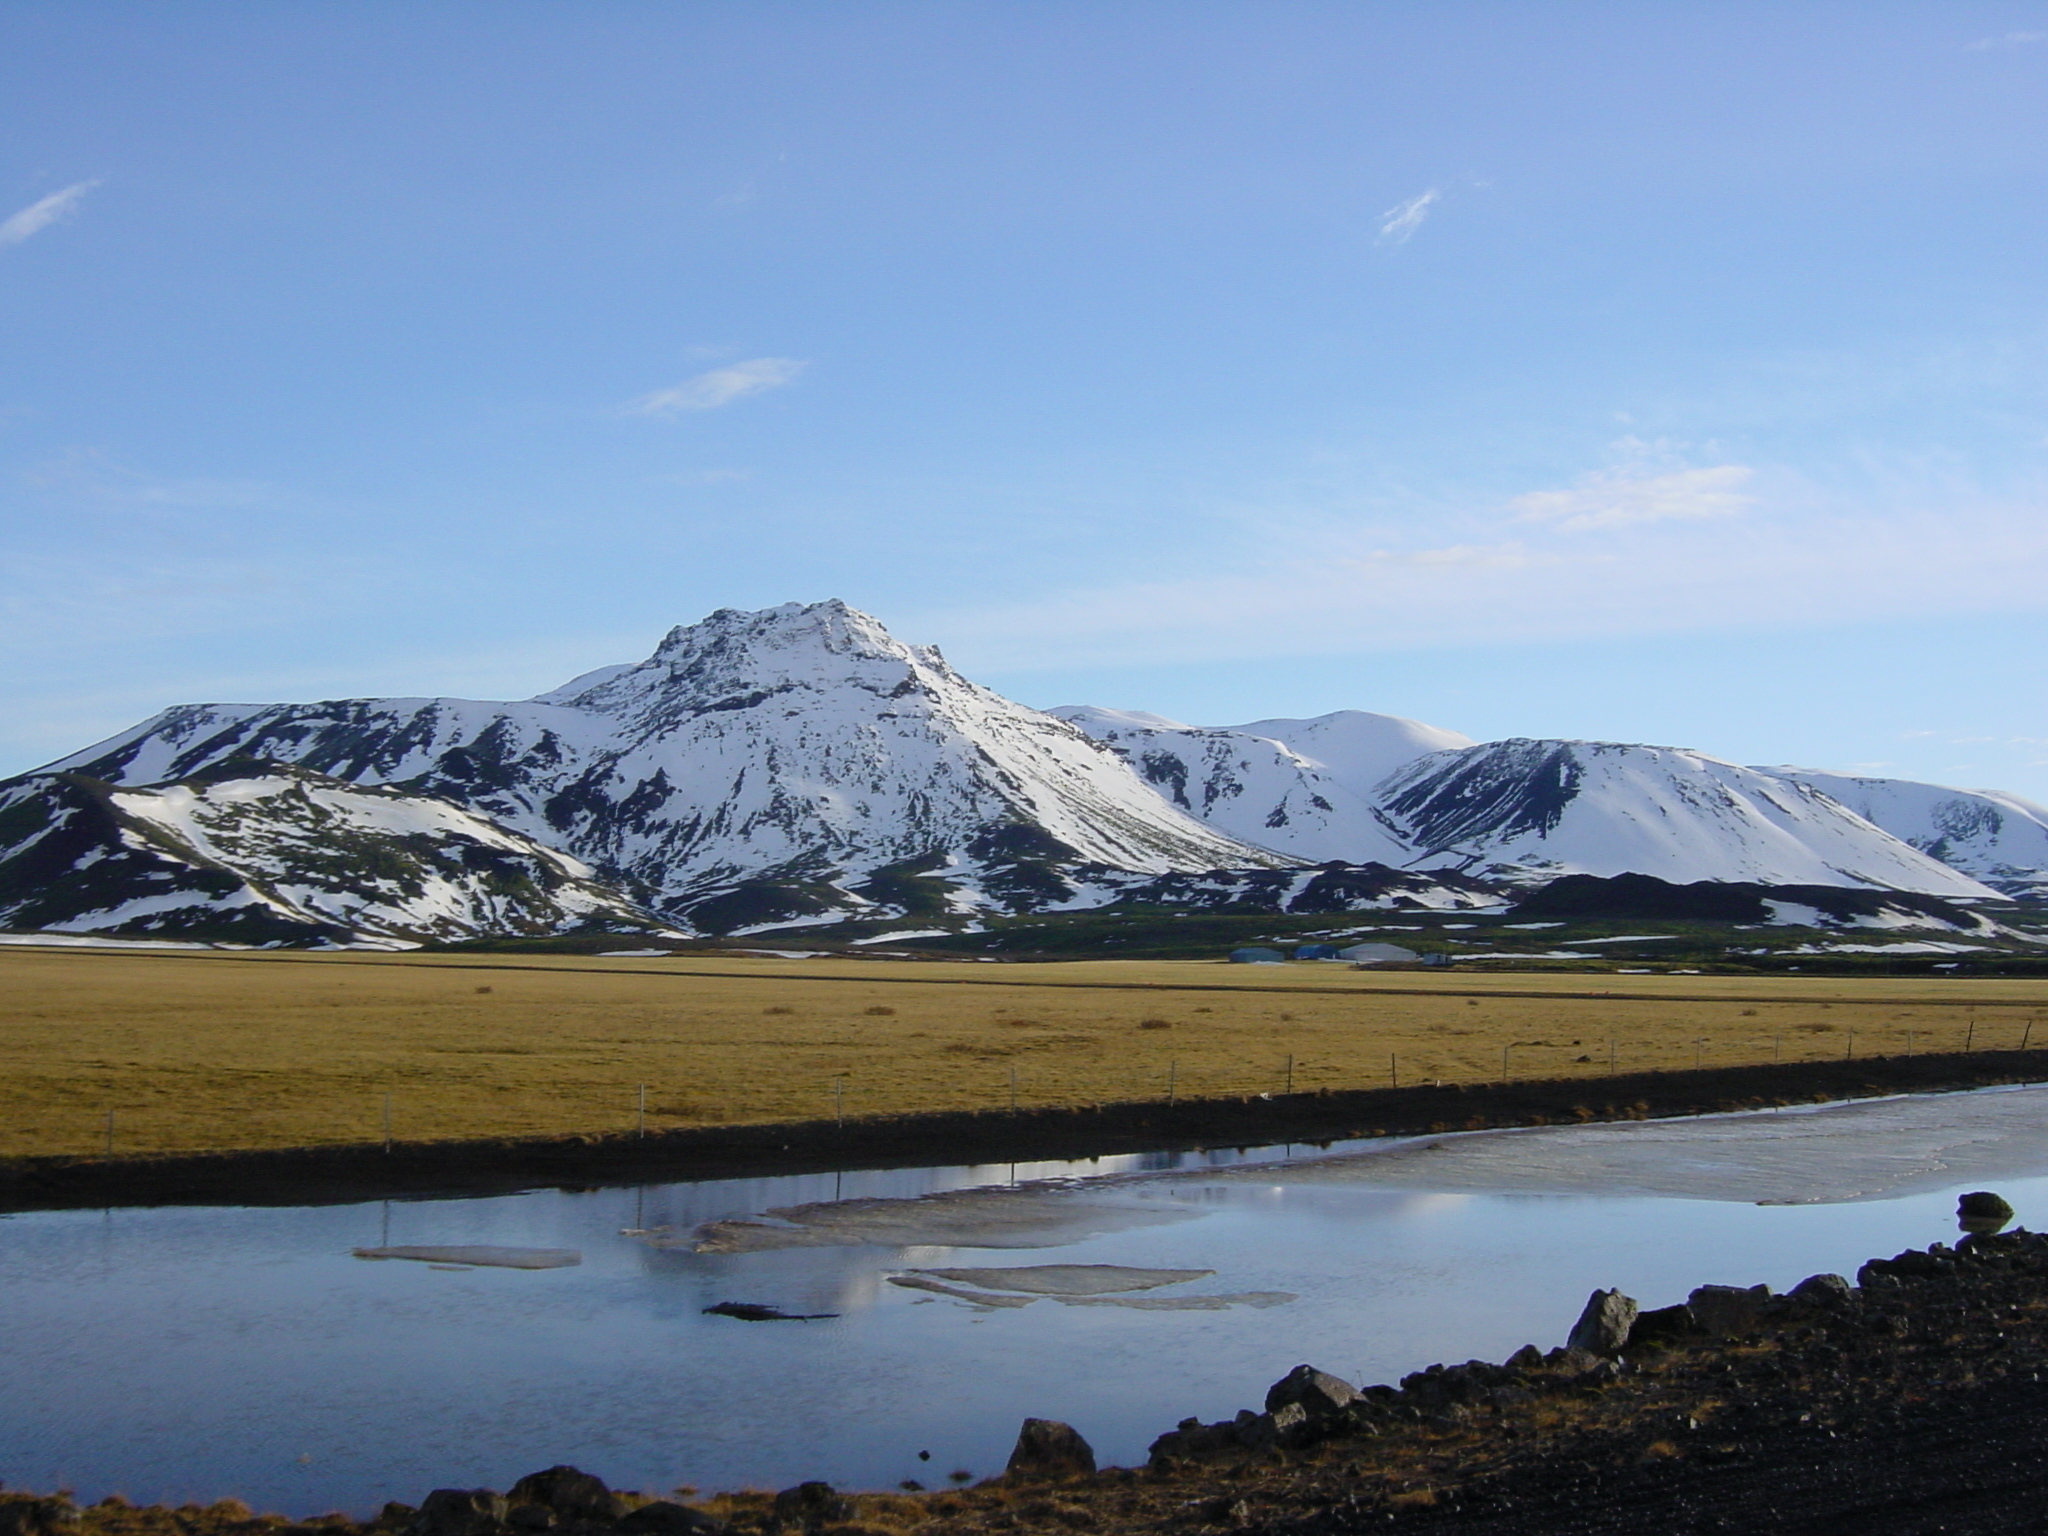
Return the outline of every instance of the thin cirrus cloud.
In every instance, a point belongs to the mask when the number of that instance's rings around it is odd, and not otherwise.
[[[2048,41],[2048,31],[2014,31],[2006,34],[1986,37],[1965,45],[1966,51],[1979,51],[2000,48],[2022,46]]]
[[[630,403],[626,408],[629,414],[657,417],[717,409],[741,399],[792,383],[808,365],[804,360],[768,357],[739,362],[702,373],[671,387],[648,394]]]
[[[1546,522],[1567,533],[1640,524],[1707,519],[1739,515],[1755,504],[1756,498],[1743,489],[1755,476],[1750,466],[1728,464],[1647,474],[1620,468],[1583,475],[1570,489],[1529,493],[1512,499],[1509,504],[1519,521]]]
[[[33,236],[70,215],[77,207],[87,193],[100,184],[98,180],[87,180],[65,188],[22,209],[0,223],[0,248],[22,244]]]
[[[1570,541],[1550,548],[1467,546],[1400,556],[1280,553],[1229,572],[1131,579],[924,616],[929,632],[949,634],[948,655],[971,670],[1040,672],[1070,668],[1398,651],[1436,645],[1517,644],[1830,623],[1961,613],[2038,611],[2048,582],[2048,531],[2031,505],[1943,503],[1938,509],[1760,519],[1735,540],[1709,522],[1653,521],[1625,542]]]
[[[1378,240],[1384,244],[1401,244],[1411,238],[1428,216],[1432,208],[1441,198],[1441,189],[1431,188],[1388,209],[1381,216]]]

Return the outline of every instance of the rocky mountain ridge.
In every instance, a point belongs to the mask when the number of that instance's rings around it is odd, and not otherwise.
[[[359,785],[291,766],[244,764],[162,785],[123,789],[75,772],[34,774],[0,785],[0,927],[59,933],[167,934],[252,945],[312,944],[396,947],[486,934],[542,936],[591,927],[620,932],[672,932],[603,882],[583,863],[443,801]]]
[[[34,774],[0,784],[0,868],[18,872],[0,922],[81,931],[165,932],[214,908],[377,942],[591,926],[731,933],[906,916],[955,930],[988,914],[1104,908],[1465,908],[1572,873],[1898,890],[1964,902],[1996,899],[1983,880],[2048,886],[2048,812],[2013,798],[1734,764],[1680,749],[1597,742],[1471,740],[1418,722],[1358,711],[1213,729],[1098,707],[1033,711],[960,676],[935,648],[900,643],[870,616],[837,601],[714,615],[671,631],[643,662],[601,668],[524,702],[407,698],[178,706]],[[183,869],[190,900],[140,908],[139,840]],[[313,829],[345,823],[362,866],[359,898],[343,899],[351,876]],[[501,898],[509,874],[462,876],[471,859],[521,861],[530,890]],[[389,860],[425,859],[402,894],[375,886]],[[408,827],[375,829],[402,802]]]

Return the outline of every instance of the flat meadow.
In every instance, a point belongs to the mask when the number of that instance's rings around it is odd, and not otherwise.
[[[0,1155],[133,1154],[374,1142],[389,1128],[398,1141],[618,1133],[647,1129],[1124,1101],[1533,1078],[1598,1078],[1618,1072],[2015,1047],[2031,1042],[2048,1003],[2041,980],[1380,972],[1316,963],[1245,967],[1200,960],[1020,964],[685,955],[670,957],[0,949]]]

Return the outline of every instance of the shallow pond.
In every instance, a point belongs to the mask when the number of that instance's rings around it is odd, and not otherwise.
[[[2048,1208],[2048,1089],[2027,1088],[1753,1115],[1051,1165],[949,1168],[300,1209],[140,1209],[20,1215],[0,1220],[0,1475],[11,1486],[178,1502],[231,1495],[293,1515],[417,1500],[433,1486],[506,1486],[524,1472],[566,1460],[633,1488],[783,1486],[811,1476],[865,1488],[997,1472],[1024,1415],[1072,1421],[1110,1462],[1139,1462],[1149,1441],[1184,1416],[1227,1417],[1301,1360],[1360,1381],[1390,1380],[1425,1365],[1559,1343],[1592,1288],[1615,1285],[1655,1307],[1708,1282],[1775,1285],[1953,1235],[1954,1194],[1990,1183],[2040,1225]],[[488,1252],[369,1262],[357,1248],[509,1248],[529,1269],[445,1262]],[[725,1301],[837,1316],[811,1321],[746,1321],[703,1311]]]

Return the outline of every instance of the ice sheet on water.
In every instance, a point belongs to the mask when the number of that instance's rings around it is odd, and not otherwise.
[[[451,1265],[532,1270],[572,1267],[582,1264],[582,1256],[579,1250],[478,1245],[433,1246],[429,1244],[381,1247],[359,1247],[351,1250],[356,1258],[374,1260],[407,1260],[425,1262],[436,1267]]]
[[[1061,1296],[1093,1296],[1152,1289],[1191,1282],[1215,1274],[1212,1269],[1152,1269],[1105,1264],[920,1269],[913,1273],[983,1289]]]
[[[714,1221],[699,1227],[688,1246],[701,1253],[739,1253],[803,1247],[842,1246],[1028,1248],[1059,1246],[1106,1233],[1185,1220],[1201,1213],[1193,1207],[1117,1198],[1110,1189],[1081,1190],[1072,1183],[1044,1183],[948,1191],[907,1199],[855,1199],[781,1208],[764,1213],[771,1221],[732,1219]]]
[[[1677,1119],[1471,1132],[1411,1141],[1274,1168],[1224,1170],[1210,1177],[1233,1182],[1250,1179],[1272,1185],[1370,1185],[1432,1192],[1639,1195],[1763,1203],[1829,1203],[1888,1198],[1957,1184],[2048,1174],[2048,1089],[2033,1087]]]

